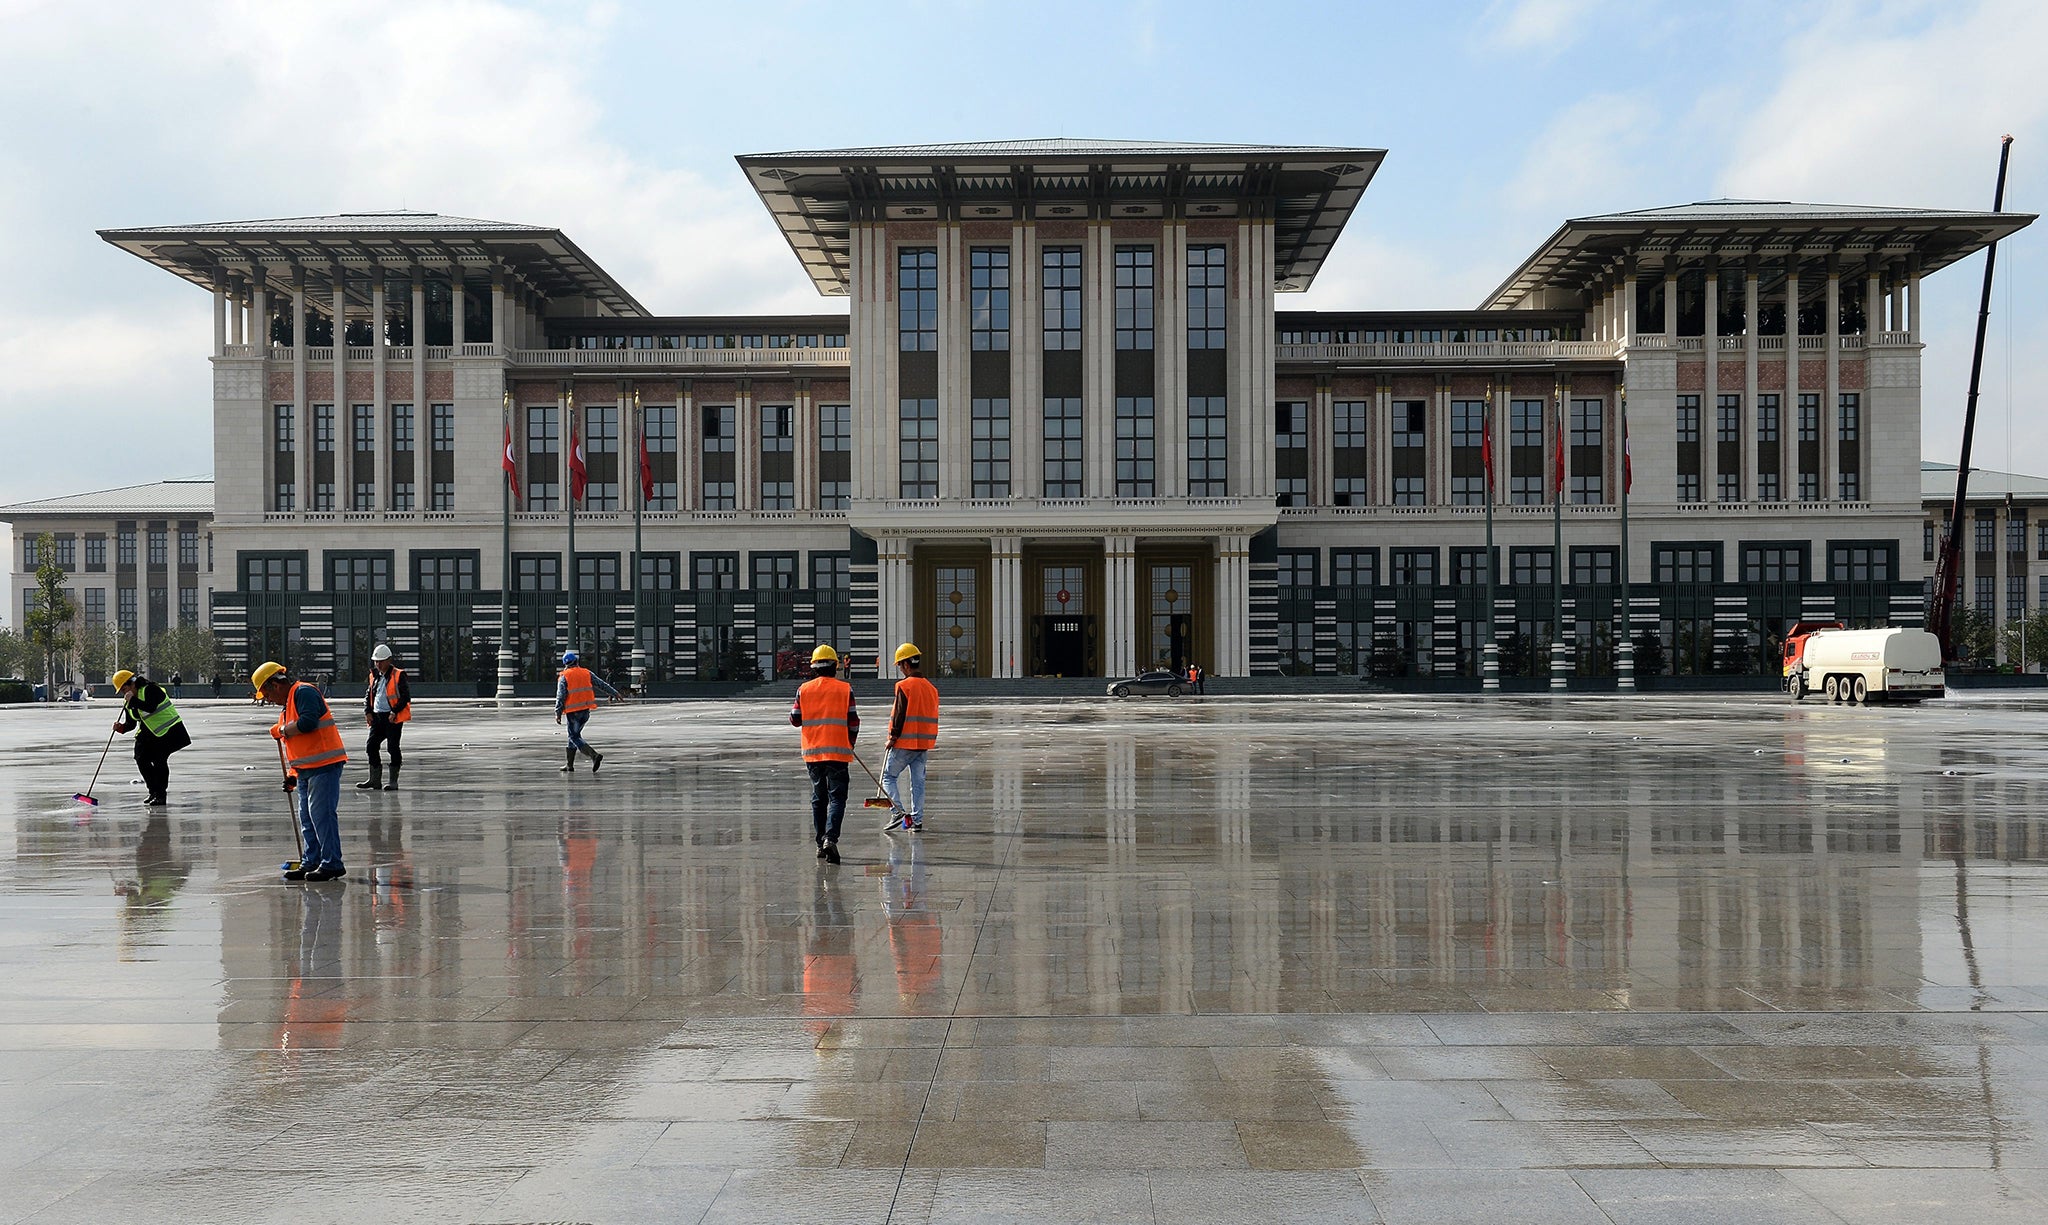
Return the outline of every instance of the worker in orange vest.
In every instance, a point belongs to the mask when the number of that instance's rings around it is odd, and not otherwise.
[[[600,689],[613,701],[622,700],[619,692],[579,663],[579,653],[573,649],[564,651],[557,686],[555,720],[560,725],[566,713],[568,741],[565,764],[559,771],[572,774],[576,757],[579,751],[591,758],[593,775],[601,766],[604,757],[585,742],[581,733],[597,703],[597,693]]]
[[[261,701],[281,707],[280,716],[269,732],[281,745],[286,774],[283,784],[285,792],[299,792],[299,817],[303,843],[303,858],[283,870],[286,880],[326,881],[346,875],[338,828],[338,804],[342,770],[346,760],[345,746],[328,705],[314,684],[292,679],[284,665],[267,661],[254,670],[250,680]]]
[[[402,762],[401,739],[404,726],[412,716],[409,686],[404,673],[392,663],[393,653],[387,644],[378,644],[372,653],[372,666],[364,703],[366,725],[371,729],[366,748],[369,761],[370,776],[356,784],[356,789],[396,791]],[[390,767],[389,782],[385,781],[379,749],[388,744]]]
[[[853,748],[860,726],[851,684],[836,677],[839,656],[831,646],[821,645],[811,655],[813,678],[800,686],[790,711],[790,723],[801,730],[802,751],[811,784],[812,814],[818,857],[833,865],[841,862],[837,843],[843,820],[848,788],[848,765],[854,758]]]
[[[896,649],[894,659],[902,678],[895,686],[882,783],[892,805],[891,817],[883,832],[922,831],[927,752],[936,744],[939,721],[939,695],[934,685],[921,675],[921,654],[914,644],[905,642]],[[909,803],[905,805],[898,778],[908,772]]]

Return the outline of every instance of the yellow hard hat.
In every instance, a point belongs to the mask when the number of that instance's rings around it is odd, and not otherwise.
[[[135,673],[129,670],[124,669],[114,673],[110,679],[112,686],[117,691],[126,687],[131,680],[135,679]]]
[[[811,663],[815,665],[822,663],[829,663],[836,664],[839,660],[838,654],[830,645],[819,645],[811,655]]]
[[[894,661],[899,664],[908,660],[915,660],[921,657],[921,651],[912,643],[904,642],[895,650]]]
[[[273,679],[285,674],[287,670],[285,665],[272,661],[268,661],[258,666],[251,675],[251,682],[255,691],[260,694],[265,685]]]

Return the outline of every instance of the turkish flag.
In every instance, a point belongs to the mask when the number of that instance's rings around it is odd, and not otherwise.
[[[521,496],[513,447],[512,433],[508,422],[505,427],[504,449],[501,466],[505,474],[513,501],[518,502]]]
[[[1632,459],[1627,424],[1624,417],[1623,424],[1623,465],[1624,493],[1625,497],[1632,489]]]
[[[1563,409],[1561,405],[1557,422],[1554,473],[1554,488],[1561,502],[1566,484],[1566,463]]]
[[[569,461],[571,496],[575,502],[579,503],[584,499],[587,477],[585,460],[575,419],[572,412],[571,423],[571,445]]]
[[[1492,413],[1487,411],[1483,421],[1481,455],[1488,499],[1490,502],[1495,484],[1494,453],[1492,434]]]
[[[643,420],[639,438],[639,473],[642,504],[650,501],[653,497],[654,482],[651,461],[646,442]]]

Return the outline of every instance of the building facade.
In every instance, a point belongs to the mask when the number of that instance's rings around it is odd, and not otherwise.
[[[821,293],[850,300],[847,314],[764,318],[655,317],[559,231],[407,212],[106,232],[106,239],[214,293],[217,532],[232,572],[213,609],[230,654],[351,673],[388,637],[428,683],[489,685],[505,619],[521,679],[540,684],[567,640],[653,685],[786,675],[818,640],[841,646],[865,674],[900,640],[918,641],[945,676],[1113,675],[1196,662],[1215,674],[1361,673],[1431,679],[1476,676],[1489,623],[1510,676],[1542,672],[1557,640],[1573,673],[1607,674],[1625,637],[1646,673],[1758,672],[1789,620],[1918,621],[1920,280],[2032,219],[2018,215],[1728,201],[1568,221],[1472,311],[1277,312],[1276,294],[1308,288],[1381,162],[1381,150],[1054,141],[749,155],[739,164]],[[578,447],[585,494],[570,515]]]
[[[2048,608],[2048,478],[1973,468],[1966,493],[1966,520],[1962,532],[1957,602],[1981,614],[1995,632],[1996,664],[2042,672],[2044,661],[2029,649],[2022,659],[2023,641],[2007,634],[2007,627]],[[1925,596],[1931,601],[1939,552],[1953,514],[1957,466],[1925,462],[1922,466],[1926,512],[1922,543]],[[1987,665],[1994,661],[1981,658],[1975,662]]]
[[[173,627],[198,628],[211,623],[216,549],[212,528],[213,486],[208,480],[175,480],[0,506],[0,520],[12,528],[15,555],[10,570],[8,620],[18,628],[24,625],[37,593],[42,543],[47,537],[54,561],[67,575],[65,588],[76,610],[75,629],[97,639],[105,631],[119,629],[121,638],[86,652],[86,666],[77,674],[88,683],[102,683],[115,668],[146,657],[152,639]]]

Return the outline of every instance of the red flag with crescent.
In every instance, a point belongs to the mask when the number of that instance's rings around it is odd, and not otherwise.
[[[1495,485],[1494,451],[1492,432],[1492,413],[1488,410],[1483,421],[1481,456],[1488,497],[1490,501]]]
[[[571,444],[569,462],[572,499],[579,504],[584,499],[587,477],[585,459],[575,418],[572,411],[571,422]]]
[[[521,496],[513,445],[512,431],[508,420],[504,429],[504,448],[501,466],[504,472],[513,501],[518,502]]]

